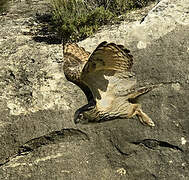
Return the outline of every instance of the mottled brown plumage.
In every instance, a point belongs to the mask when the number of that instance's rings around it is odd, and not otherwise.
[[[84,50],[85,49],[80,47],[76,44],[71,44],[69,43],[64,46],[63,47],[63,53],[65,62],[64,63],[63,67],[64,73],[67,79],[67,80],[72,82],[81,88],[85,94],[89,102],[93,99],[92,94],[90,90],[81,80],[81,73],[84,66],[88,60],[90,53]]]
[[[132,104],[130,100],[135,98],[140,95],[145,93],[151,90],[152,86],[148,88],[144,87],[139,89],[135,89],[136,85],[136,79],[134,75],[131,71],[131,68],[133,64],[133,57],[128,50],[121,45],[117,45],[113,43],[102,42],[102,43],[98,45],[91,55],[82,48],[75,44],[67,44],[64,48],[64,72],[67,79],[72,82],[79,86],[84,92],[88,98],[89,103],[76,111],[74,119],[75,123],[99,122],[113,119],[118,118],[130,118],[135,115],[138,115],[140,121],[149,125],[150,126],[154,126],[153,122],[142,110],[139,104]]]

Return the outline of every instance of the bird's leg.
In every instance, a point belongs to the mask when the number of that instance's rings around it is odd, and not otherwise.
[[[138,109],[136,113],[136,114],[141,122],[146,124],[150,126],[155,126],[155,124],[154,123],[148,115],[141,110],[143,109]]]
[[[146,124],[150,126],[155,126],[155,125],[154,123],[148,115],[142,111],[141,106],[142,105],[136,104],[130,104],[128,116],[130,118],[134,116],[135,115],[137,115],[140,121],[144,124]]]

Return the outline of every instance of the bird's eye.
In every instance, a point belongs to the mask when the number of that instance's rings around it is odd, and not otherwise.
[[[78,117],[80,119],[84,118],[83,117],[83,114],[79,114]]]

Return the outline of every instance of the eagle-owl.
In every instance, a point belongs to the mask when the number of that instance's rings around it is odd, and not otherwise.
[[[154,123],[148,115],[142,111],[140,104],[133,104],[131,100],[147,92],[153,88],[153,86],[135,89],[136,82],[136,78],[134,74],[131,70],[133,63],[133,57],[128,49],[121,45],[117,45],[114,43],[108,43],[105,41],[100,43],[97,47],[91,54],[81,47],[74,43],[70,44],[70,42],[63,46],[64,62],[63,69],[67,80],[72,82],[77,85],[82,89],[86,96],[88,100],[88,104],[80,108],[75,112],[74,119],[74,123],[79,123],[98,122],[120,118],[130,118],[137,114],[141,122],[150,126],[154,126]]]

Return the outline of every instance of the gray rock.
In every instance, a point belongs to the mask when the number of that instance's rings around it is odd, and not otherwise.
[[[144,19],[132,22],[123,22],[120,26],[105,27],[93,37],[78,43],[90,52],[103,40],[123,44],[130,49],[135,58],[133,69],[137,77],[139,86],[159,83],[163,85],[135,100],[141,103],[145,112],[152,118],[156,126],[152,128],[141,125],[137,118],[116,120],[98,124],[74,125],[73,116],[75,110],[86,103],[86,99],[79,88],[66,80],[62,71],[62,48],[60,44],[44,42],[44,37],[39,38],[35,33],[41,24],[35,20],[33,12],[43,13],[48,5],[43,1],[32,0],[29,5],[24,1],[13,3],[8,13],[0,17],[1,30],[0,35],[0,114],[0,179],[65,179],[80,179],[85,180],[100,179],[157,180],[187,180],[189,176],[189,120],[189,30],[189,5],[187,0],[162,0],[152,9]]]

